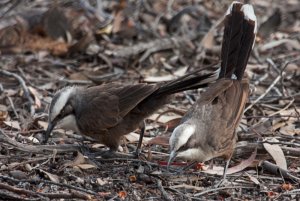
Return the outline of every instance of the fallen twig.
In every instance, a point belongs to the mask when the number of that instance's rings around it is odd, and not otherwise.
[[[61,145],[28,145],[21,143],[18,142],[14,140],[9,137],[0,129],[0,141],[9,144],[13,146],[17,149],[22,151],[34,153],[51,152],[51,153],[55,150],[58,152],[70,152],[77,151],[81,148],[77,145],[69,145],[65,144]]]
[[[274,164],[268,161],[264,161],[261,163],[261,167],[265,170],[266,170],[271,173],[275,175],[279,175],[283,177],[283,178],[295,180],[299,182],[300,180],[300,178],[296,177],[291,174],[286,170],[285,170]]]
[[[196,197],[209,193],[221,190],[228,189],[254,189],[257,187],[249,186],[224,186],[226,187],[222,187],[211,189],[206,190],[201,192],[194,195]]]
[[[32,196],[38,197],[42,200],[50,200],[46,198],[55,199],[75,199],[77,198],[87,200],[91,199],[91,196],[74,191],[71,191],[71,193],[46,193],[36,192],[24,189],[14,187],[14,186],[7,185],[3,183],[0,183],[0,189],[5,189],[13,192],[19,194],[31,195]]]
[[[31,184],[43,183],[47,184],[54,185],[62,187],[65,187],[69,189],[75,190],[89,194],[97,196],[99,196],[99,194],[93,191],[86,189],[75,186],[69,185],[70,184],[59,183],[51,181],[45,180],[28,180],[30,179],[24,180],[19,180],[11,177],[0,175],[0,178],[4,180],[8,180],[16,183],[25,182],[27,182]]]
[[[274,81],[272,83],[266,90],[263,94],[262,94],[247,107],[244,111],[244,113],[250,109],[263,98],[268,94],[271,90],[280,80],[282,76],[286,74],[284,72],[282,75],[278,75]]]
[[[162,185],[162,184],[161,180],[157,180],[157,185],[159,190],[161,191],[162,195],[163,198],[168,201],[173,201],[173,198],[167,193]]]
[[[32,116],[35,114],[34,101],[31,96],[28,88],[25,82],[22,77],[14,73],[4,70],[0,70],[0,73],[4,75],[9,76],[16,78],[21,85],[23,89],[25,97],[27,98],[29,102],[30,112]]]

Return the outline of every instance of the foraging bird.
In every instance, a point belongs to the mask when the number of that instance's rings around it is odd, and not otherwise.
[[[63,129],[72,130],[82,135],[88,136],[109,147],[111,152],[118,149],[122,136],[127,134],[137,129],[146,117],[152,114],[162,106],[168,103],[173,94],[181,91],[205,87],[209,83],[217,79],[217,72],[211,73],[204,75],[199,74],[200,70],[196,71],[169,82],[157,84],[148,84],[144,83],[134,84],[129,84],[109,83],[98,86],[84,87],[76,86],[66,87],[57,92],[54,96],[51,102],[49,112],[49,123],[45,135],[44,143],[47,142],[50,134],[57,124]],[[137,150],[138,152],[142,142],[143,133],[142,131]]]
[[[221,53],[221,69],[218,80],[207,88],[207,89],[188,111],[182,119],[180,124],[174,130],[169,140],[170,148],[171,152],[169,158],[168,166],[176,157],[203,162],[216,157],[224,157],[227,161],[224,169],[223,180],[226,180],[226,172],[236,144],[236,131],[243,113],[244,107],[248,97],[249,85],[247,80],[242,78],[254,43],[256,32],[256,17],[252,6],[248,4],[244,4],[237,2],[233,2],[227,12],[224,19],[225,25]]]

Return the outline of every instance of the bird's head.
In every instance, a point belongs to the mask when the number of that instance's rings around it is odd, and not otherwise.
[[[196,126],[192,124],[188,124],[185,123],[181,124],[175,128],[171,136],[169,141],[170,149],[170,154],[168,164],[168,168],[171,163],[176,157],[177,156],[189,149],[189,142],[191,142],[190,138],[191,139],[194,136],[195,132]]]
[[[76,87],[65,87],[58,91],[54,96],[51,102],[49,110],[48,122],[48,126],[46,131],[45,134],[44,142],[42,143],[46,143],[52,131],[57,125],[61,128],[66,129],[71,129],[71,131],[76,124],[76,122],[74,112],[74,99],[76,91]]]

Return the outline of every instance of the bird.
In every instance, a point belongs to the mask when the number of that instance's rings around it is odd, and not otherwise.
[[[229,7],[224,17],[224,32],[221,51],[221,69],[218,79],[207,88],[205,92],[201,93],[200,96],[182,118],[180,123],[173,131],[169,140],[170,152],[168,163],[168,168],[176,157],[187,160],[203,162],[210,160],[217,157],[221,157],[226,160],[226,164],[224,168],[223,177],[221,181],[225,181],[228,167],[235,148],[237,138],[236,131],[242,116],[249,94],[249,83],[248,79],[244,77],[244,72],[248,62],[249,56],[253,48],[257,30],[257,20],[252,5],[237,2],[233,2]]]
[[[56,92],[51,101],[49,109],[48,122],[48,126],[44,134],[44,139],[42,143],[46,144],[53,129],[57,126],[66,130],[72,130],[81,135],[90,137],[96,141],[107,146],[110,153],[115,153],[118,149],[121,140],[123,136],[133,131],[142,126],[144,119],[152,114],[164,105],[170,102],[170,98],[172,98],[172,94],[187,90],[206,87],[208,83],[215,81],[217,79],[219,70],[201,75],[202,70],[199,69],[185,75],[170,81],[162,83],[154,84],[141,83],[129,84],[114,82],[93,86],[68,86],[63,88]],[[144,129],[141,129],[141,133],[136,151],[137,156],[139,154],[144,133]],[[107,157],[112,157],[109,153]]]

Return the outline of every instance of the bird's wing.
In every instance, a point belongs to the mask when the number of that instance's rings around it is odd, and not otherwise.
[[[240,120],[243,114],[244,108],[248,98],[249,90],[249,84],[247,80],[244,80],[241,82],[235,80],[233,83],[234,88],[235,88],[232,93],[228,92],[227,99],[233,99],[230,101],[228,101],[228,105],[232,106],[231,107],[231,114],[227,124],[228,127],[231,127],[235,129],[238,127]]]
[[[234,148],[229,148],[234,146],[235,142],[235,135],[236,137],[235,131],[239,123],[243,113],[244,107],[246,103],[248,96],[248,92],[249,86],[247,82],[243,83],[237,80],[231,80],[232,84],[227,90],[220,94],[219,94],[217,103],[214,105],[212,101],[213,107],[214,108],[212,112],[215,115],[211,115],[212,120],[212,124],[210,128],[210,138],[209,142],[212,142],[213,147],[217,150],[223,152],[220,150],[228,150],[228,154],[226,151],[223,154],[228,156],[225,156],[229,158]]]
[[[88,133],[99,133],[101,127],[101,130],[105,130],[115,126],[121,121],[123,117],[133,109],[139,103],[151,94],[156,90],[156,85],[139,84],[133,85],[107,84],[105,85],[86,88],[78,99],[82,101],[81,108],[77,108],[77,114],[79,129],[81,129]]]
[[[137,105],[156,91],[159,87],[158,85],[154,85],[144,84],[140,84],[124,86],[117,88],[109,93],[113,94],[120,98],[119,99],[119,106],[120,114],[123,118],[126,115],[137,106]]]
[[[199,135],[193,146],[198,147],[196,146],[202,147],[203,150],[214,150],[215,153],[226,156],[230,155],[232,152],[235,140],[235,130],[238,125],[241,118],[248,95],[248,83],[242,83],[237,80],[221,79],[209,87],[207,91],[201,94],[201,97],[190,111],[190,113],[185,117],[187,121],[191,118],[194,123],[198,125],[198,133]]]

